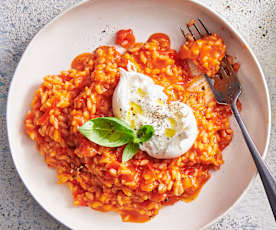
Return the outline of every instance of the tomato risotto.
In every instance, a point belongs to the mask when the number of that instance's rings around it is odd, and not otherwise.
[[[218,68],[217,60],[211,60],[225,55],[225,47],[222,40],[216,35],[211,35],[200,43],[183,45],[178,53],[170,47],[170,41],[168,36],[160,33],[152,35],[145,43],[136,42],[131,30],[121,32],[115,41],[128,49],[122,55],[112,46],[100,46],[92,53],[85,53],[78,56],[73,60],[70,71],[63,71],[57,75],[49,75],[45,77],[42,84],[35,93],[31,106],[31,110],[27,113],[24,123],[26,132],[36,143],[48,166],[57,169],[58,184],[64,183],[68,185],[74,198],[74,205],[79,206],[88,206],[101,212],[114,211],[120,213],[123,221],[132,222],[143,222],[147,221],[156,215],[163,205],[170,205],[180,200],[189,201],[194,199],[204,184],[209,179],[211,170],[217,170],[223,162],[222,151],[231,141],[233,132],[230,126],[229,119],[231,112],[229,107],[217,104],[208,86],[199,75],[195,75],[191,69],[191,62],[199,58],[196,64],[204,66],[198,69],[213,71]],[[164,87],[164,92],[168,97],[168,102],[179,101],[189,105],[192,109],[197,123],[198,135],[192,147],[179,157],[171,159],[157,159],[150,157],[147,153],[140,150],[133,158],[126,162],[122,162],[122,153],[125,147],[103,147],[86,139],[78,130],[88,120],[99,117],[112,117],[112,98],[114,90],[120,79],[119,67],[126,69],[129,62],[133,64],[137,71],[146,75],[153,79],[154,83]],[[214,42],[218,41],[215,54],[210,47],[209,41]],[[206,59],[201,54],[203,49]],[[200,52],[193,56],[192,52]]]

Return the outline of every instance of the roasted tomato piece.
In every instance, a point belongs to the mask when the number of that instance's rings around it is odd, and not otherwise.
[[[116,35],[116,44],[117,44],[127,49],[128,48],[133,45],[134,45],[135,41],[135,36],[134,38],[133,31],[130,29],[126,29],[128,30],[119,30]]]
[[[154,40],[158,42],[161,49],[169,49],[170,47],[170,39],[167,34],[161,33],[155,33],[153,34],[149,37],[148,42],[150,42]]]

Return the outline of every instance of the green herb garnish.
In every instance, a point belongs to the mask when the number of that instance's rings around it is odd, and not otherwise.
[[[88,139],[93,142],[94,142],[99,145],[109,147],[116,147],[121,146],[128,143],[129,142],[135,137],[135,134],[132,128],[125,122],[121,120],[114,117],[100,117],[88,121],[82,126],[79,128],[79,132],[85,136]]]
[[[134,143],[140,143],[148,141],[153,136],[154,132],[154,128],[150,125],[146,125],[142,126],[137,132],[137,136],[134,139]]]
[[[138,143],[130,142],[129,142],[124,149],[122,157],[122,162],[125,162],[131,159],[139,150],[139,145]]]
[[[122,161],[125,162],[131,159],[139,150],[139,145],[144,142],[148,141],[153,136],[154,132],[154,128],[149,125],[145,125],[141,127],[136,134],[129,124],[124,121],[114,117],[100,117],[88,121],[82,126],[79,128],[79,132],[91,141],[99,145],[107,147],[118,147],[127,144],[123,152]]]

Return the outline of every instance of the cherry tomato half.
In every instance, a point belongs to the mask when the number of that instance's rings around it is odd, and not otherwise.
[[[127,49],[128,48],[134,44],[135,42],[135,38],[133,34],[133,31],[130,29],[126,29],[128,30],[119,30],[116,35],[116,44],[117,44]]]

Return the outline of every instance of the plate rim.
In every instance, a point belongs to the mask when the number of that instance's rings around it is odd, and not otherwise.
[[[33,194],[31,190],[27,187],[23,177],[19,172],[17,164],[16,165],[14,155],[13,153],[14,151],[10,141],[11,138],[9,130],[9,120],[8,116],[11,106],[9,102],[11,97],[11,90],[13,85],[14,79],[17,74],[18,70],[23,58],[27,55],[26,54],[31,47],[33,42],[39,35],[39,34],[45,30],[59,19],[72,10],[81,6],[89,2],[92,4],[100,0],[83,0],[78,3],[74,4],[65,10],[60,13],[43,26],[33,37],[29,43],[26,47],[19,60],[16,67],[13,75],[10,82],[7,100],[6,115],[6,125],[8,141],[8,144],[12,158],[13,163],[21,181],[26,189],[39,206],[49,215],[58,222],[70,229],[72,228],[69,226],[53,214],[43,206]],[[263,70],[256,56],[251,48],[240,32],[233,27],[221,14],[206,4],[201,2],[198,0],[185,0],[203,8],[204,8],[211,13],[228,26],[229,30],[234,34],[237,35],[237,39],[241,41],[245,45],[257,67],[260,73],[262,82],[265,90],[266,101],[267,105],[267,131],[266,136],[267,136],[264,150],[262,156],[263,161],[266,158],[271,139],[271,103],[269,91],[268,87]],[[257,168],[256,171],[247,186],[243,191],[228,209],[200,228],[201,229],[209,227],[223,217],[232,210],[237,203],[243,198],[249,189],[255,181],[258,173]]]

